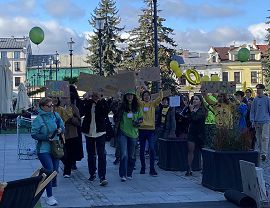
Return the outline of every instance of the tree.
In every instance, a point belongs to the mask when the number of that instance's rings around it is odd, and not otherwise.
[[[117,44],[123,41],[119,33],[125,28],[118,27],[121,21],[120,17],[116,15],[119,13],[116,7],[116,2],[113,0],[101,0],[97,8],[93,12],[91,19],[88,23],[95,29],[94,34],[87,39],[88,43],[89,43],[89,47],[85,48],[89,51],[86,62],[92,66],[92,69],[98,73],[100,68],[99,63],[99,32],[96,27],[96,18],[101,17],[105,19],[104,29],[101,31],[102,47],[102,71],[103,75],[112,75],[116,73],[116,69],[119,65],[121,61],[121,56],[122,52],[117,46]]]
[[[139,17],[139,26],[130,31],[130,36],[128,40],[128,45],[127,49],[124,53],[124,61],[123,65],[128,69],[132,70],[136,70],[143,67],[152,67],[154,64],[154,32],[153,15],[154,11],[153,4],[153,0],[144,0],[145,5],[146,7],[142,9],[142,13]],[[162,81],[164,85],[162,86],[166,89],[170,89],[175,90],[176,83],[174,78],[169,69],[169,65],[171,56],[175,53],[175,47],[177,46],[175,42],[170,36],[174,35],[173,34],[173,29],[166,27],[163,25],[166,19],[158,16],[158,40],[159,46],[158,57],[161,70]],[[158,10],[158,14],[159,12],[162,10]]]
[[[266,37],[266,41],[268,42],[269,48],[267,52],[262,61],[263,69],[263,75],[265,79],[264,81],[267,89],[269,90],[270,88],[270,29],[269,27],[266,29],[268,33]],[[270,16],[267,17],[268,21],[265,23],[268,25],[270,25]]]

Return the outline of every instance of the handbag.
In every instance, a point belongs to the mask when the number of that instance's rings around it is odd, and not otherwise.
[[[56,159],[60,159],[64,157],[64,147],[63,143],[59,140],[52,140],[57,132],[57,131],[56,129],[52,136],[49,137],[49,143],[51,148],[51,152],[52,156]],[[49,130],[48,126],[43,117],[41,116],[42,119],[47,129]]]

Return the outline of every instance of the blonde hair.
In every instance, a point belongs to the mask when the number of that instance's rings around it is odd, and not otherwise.
[[[45,98],[41,98],[39,102],[39,107],[45,106],[46,105],[51,102],[52,102],[52,99],[47,97],[43,97]]]

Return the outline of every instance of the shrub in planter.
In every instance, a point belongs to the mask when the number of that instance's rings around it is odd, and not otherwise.
[[[231,189],[242,191],[242,186],[241,175],[240,171],[239,160],[243,160],[255,163],[256,166],[258,162],[258,152],[254,151],[249,151],[251,146],[252,136],[251,132],[247,131],[241,133],[235,129],[221,128],[217,130],[216,135],[213,142],[213,149],[202,149],[203,163],[203,170],[202,185],[214,190],[219,191],[225,191]]]

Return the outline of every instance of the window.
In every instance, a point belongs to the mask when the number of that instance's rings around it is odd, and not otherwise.
[[[256,71],[252,71],[254,72],[251,72],[251,83],[253,84],[257,84],[258,82],[258,73]]]
[[[228,77],[228,72],[223,72],[222,75],[222,80],[224,81],[228,81],[229,80]]]
[[[7,51],[2,51],[1,54],[1,58],[7,57]]]
[[[240,84],[240,72],[234,72],[234,81],[238,84]]]
[[[20,51],[15,51],[14,54],[14,59],[20,59]]]
[[[21,82],[21,77],[15,77],[15,87],[19,86]]]
[[[213,56],[212,58],[212,62],[215,63],[216,61],[216,56]]]
[[[20,68],[20,62],[14,62],[14,67],[15,71],[21,71]]]
[[[250,60],[253,60],[254,62],[255,58],[255,54],[250,54]]]

